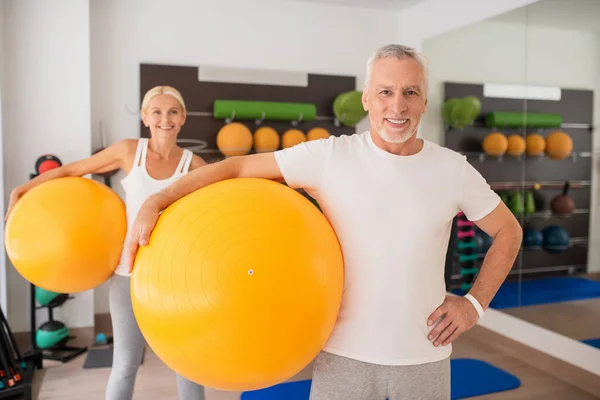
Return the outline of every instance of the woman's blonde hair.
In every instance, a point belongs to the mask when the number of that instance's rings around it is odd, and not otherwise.
[[[142,102],[141,109],[142,115],[148,110],[151,100],[155,97],[161,95],[169,95],[176,99],[179,102],[183,112],[185,113],[186,109],[185,104],[183,98],[178,90],[170,86],[156,86],[148,91],[145,95]]]

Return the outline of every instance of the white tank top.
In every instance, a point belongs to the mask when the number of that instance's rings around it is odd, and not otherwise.
[[[146,164],[148,145],[148,138],[139,139],[134,161],[133,166],[130,172],[121,182],[125,192],[126,215],[129,232],[140,208],[149,197],[165,188],[186,174],[187,174],[194,154],[190,150],[184,149],[182,156],[174,173],[171,177],[164,179],[156,179],[150,176],[147,171]],[[127,266],[125,253],[123,253],[118,266],[115,271],[116,274],[124,276],[130,276]]]

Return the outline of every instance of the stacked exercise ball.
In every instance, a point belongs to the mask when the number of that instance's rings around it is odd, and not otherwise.
[[[543,239],[543,243],[542,245],[544,250],[550,253],[560,253],[568,249],[570,245],[570,237],[567,231],[563,228],[559,226],[553,225],[545,227],[542,231]]]
[[[331,134],[327,129],[320,127],[311,128],[307,133],[295,128],[289,129],[285,131],[280,135],[274,128],[267,126],[258,127],[253,134],[247,126],[239,122],[233,122],[225,125],[218,131],[216,139],[217,147],[222,154],[228,157],[245,155],[250,153],[254,149],[256,153],[272,152],[282,148],[288,148],[303,142],[328,138]]]
[[[485,153],[490,156],[501,156],[507,152],[508,146],[508,141],[505,135],[499,132],[492,132],[484,138],[482,146]]]
[[[6,222],[5,245],[8,256],[19,273],[27,280],[36,286],[56,293],[76,293],[97,287],[106,281],[112,274],[118,263],[126,233],[127,225],[124,202],[106,186],[93,180],[76,177],[57,178],[41,184],[28,191],[17,203]]]
[[[533,134],[528,134],[526,138],[526,151],[528,156],[535,157],[543,155],[545,151],[546,145],[545,139],[542,135],[535,133]]]
[[[450,98],[444,103],[442,111],[444,122],[451,127],[458,129],[462,129],[471,124],[479,114],[481,110],[481,101],[476,97],[472,96],[468,96],[463,98]]]
[[[564,132],[559,131],[555,131],[546,136],[546,154],[550,159],[560,160],[568,157],[571,153],[573,149],[573,142],[569,135]]]
[[[179,200],[164,211],[158,221],[147,246],[141,247],[135,262],[131,285],[133,309],[141,331],[152,349],[166,365],[189,380],[216,389],[241,391],[254,390],[274,385],[289,379],[309,364],[321,350],[333,329],[338,314],[343,288],[343,261],[341,249],[334,231],[325,217],[307,198],[285,185],[265,179],[244,178],[226,180],[205,187]]]

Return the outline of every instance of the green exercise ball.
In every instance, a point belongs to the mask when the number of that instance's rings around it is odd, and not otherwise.
[[[47,349],[64,345],[69,338],[69,332],[67,327],[62,322],[56,321],[48,321],[40,326],[36,332],[36,344],[39,349]]]

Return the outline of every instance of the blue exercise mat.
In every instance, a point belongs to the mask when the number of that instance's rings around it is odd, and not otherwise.
[[[451,360],[451,399],[462,399],[487,394],[511,390],[520,387],[520,380],[512,375],[483,361],[465,358]],[[310,395],[311,380],[284,383],[268,388],[254,391],[244,392],[240,400],[308,400]]]
[[[500,288],[490,305],[493,308],[498,309],[554,303],[588,299],[600,297],[600,282],[588,279],[577,277],[557,277],[532,280],[527,280],[520,282],[505,282]],[[521,293],[519,301],[519,290]]]
[[[593,338],[595,339],[590,339],[582,340],[583,343],[587,344],[596,348],[600,349],[600,338]]]

